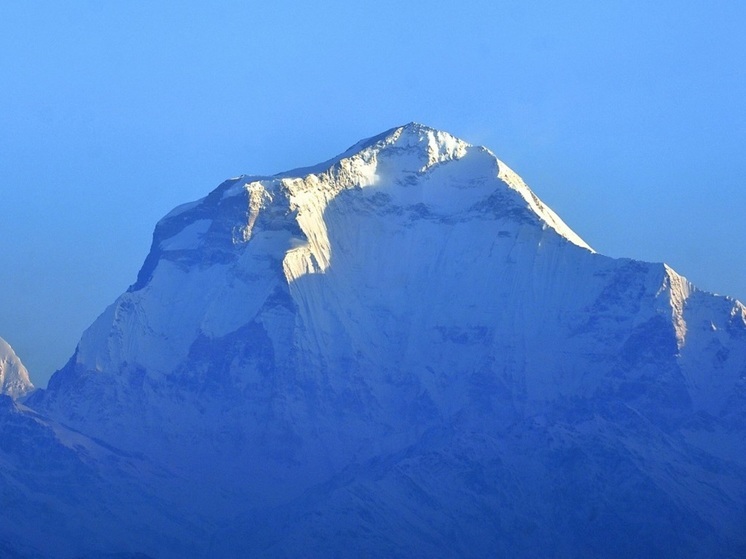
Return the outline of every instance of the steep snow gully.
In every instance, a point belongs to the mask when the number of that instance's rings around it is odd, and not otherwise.
[[[408,124],[363,141],[325,163],[272,176],[241,176],[224,182],[203,199],[176,208],[156,225],[152,246],[135,283],[89,326],[69,363],[54,375],[47,388],[18,399],[0,396],[0,552],[12,557],[95,557],[110,553],[171,557],[745,557],[746,549],[746,308],[735,300],[702,292],[667,266],[598,255],[490,151],[422,125]]]

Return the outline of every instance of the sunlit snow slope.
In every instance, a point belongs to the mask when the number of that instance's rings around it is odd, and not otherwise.
[[[532,193],[522,180],[488,150],[418,124],[409,124],[362,142],[326,163],[269,177],[243,176],[227,181],[203,199],[175,209],[157,224],[150,253],[135,283],[84,333],[74,357],[26,404],[38,414],[169,474],[167,484],[154,475],[138,481],[165,513],[150,520],[163,539],[133,537],[128,550],[181,558],[185,544],[195,557],[302,556],[511,557],[736,557],[746,551],[746,310],[739,302],[699,291],[666,265],[599,256]],[[100,526],[91,526],[100,550],[122,551],[117,539],[107,543]],[[109,508],[114,519],[130,515],[112,493]],[[67,534],[47,523],[49,549]],[[173,526],[180,523],[196,527],[191,537]]]

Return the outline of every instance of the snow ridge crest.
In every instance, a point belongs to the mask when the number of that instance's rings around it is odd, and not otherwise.
[[[514,199],[539,218],[541,222],[574,244],[593,252],[592,248],[535,195],[523,180],[487,148],[473,145],[450,134],[415,122],[411,122],[357,143],[336,157],[314,166],[298,168],[270,176],[242,175],[221,186],[223,199],[235,196],[249,197],[248,222],[236,240],[240,242],[248,241],[259,211],[278,204],[293,212],[309,204],[312,197],[317,210],[323,210],[334,197],[344,190],[374,186],[389,188],[392,183],[410,182],[434,172],[443,164],[460,161],[465,163],[452,175],[467,178],[473,183],[492,183],[498,190],[506,187],[521,197]],[[442,188],[437,196],[431,190],[427,196],[429,200],[437,202],[440,195],[446,204],[453,194]]]

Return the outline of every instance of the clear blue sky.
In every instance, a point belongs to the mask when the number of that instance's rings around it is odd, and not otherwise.
[[[746,234],[746,32],[746,3],[738,1],[556,1],[265,2],[40,1],[0,2],[0,334],[17,350],[37,385],[45,386],[48,376],[72,355],[80,334],[133,280],[147,252],[155,222],[177,204],[202,197],[225,178],[243,173],[271,173],[328,159],[360,139],[413,120],[448,131],[471,142],[486,145],[525,178],[537,194],[600,253],[668,263],[703,289],[746,299],[746,267],[743,244]]]

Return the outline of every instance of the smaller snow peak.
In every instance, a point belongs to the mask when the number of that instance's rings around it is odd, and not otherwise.
[[[29,378],[28,372],[10,345],[0,337],[0,394],[4,394],[14,398],[20,397],[31,391],[34,387]]]

